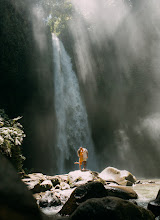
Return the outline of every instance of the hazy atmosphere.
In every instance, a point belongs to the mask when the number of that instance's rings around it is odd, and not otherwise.
[[[1,70],[0,79],[0,220],[75,220],[82,219],[95,220],[99,219],[120,220],[160,220],[160,214],[160,0],[0,0],[0,66]]]
[[[142,0],[138,1],[126,0],[77,0],[59,0],[35,0],[21,3],[5,1],[12,16],[8,17],[5,6],[1,7],[2,15],[1,23],[3,32],[0,45],[2,49],[2,55],[1,64],[3,72],[2,77],[2,85],[0,89],[1,107],[10,118],[24,116],[21,120],[26,135],[22,145],[22,151],[25,158],[24,168],[38,172],[44,172],[50,174],[65,173],[78,168],[73,162],[78,161],[77,151],[80,146],[88,148],[89,153],[88,168],[99,172],[108,166],[129,170],[139,177],[159,177],[160,145],[160,63],[160,3],[156,0],[148,1]],[[6,67],[10,62],[10,68]],[[12,15],[13,11],[17,16]]]

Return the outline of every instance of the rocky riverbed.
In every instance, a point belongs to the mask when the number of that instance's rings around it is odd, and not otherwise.
[[[104,201],[102,198],[111,198],[112,202],[115,206],[115,204],[123,209],[124,206],[123,201],[128,201],[127,205],[129,210],[135,209],[135,203],[137,209],[136,209],[140,216],[145,216],[145,218],[141,217],[137,219],[155,219],[150,211],[147,210],[148,205],[151,200],[155,199],[159,190],[160,182],[159,180],[137,180],[136,177],[129,172],[125,170],[119,170],[112,167],[108,167],[100,173],[88,170],[86,171],[75,170],[67,174],[61,175],[50,176],[39,173],[34,173],[26,175],[21,180],[27,185],[28,189],[32,192],[34,197],[36,200],[38,205],[42,212],[49,216],[72,216],[71,219],[74,219],[74,215],[79,209],[86,210],[82,205],[89,205],[84,203],[88,201],[97,204],[101,203],[104,210],[104,204],[110,204],[111,200]],[[94,198],[99,199],[101,198],[101,200],[89,201]],[[92,210],[90,210],[90,214],[92,217]],[[107,208],[105,206],[105,212],[106,212]],[[130,211],[125,215],[129,215]],[[121,198],[119,200],[115,198]],[[112,219],[112,213],[110,217]]]
[[[53,220],[68,219],[66,220],[90,219],[94,220],[101,219],[105,216],[105,219],[111,219],[118,220],[122,219],[137,220],[150,220],[154,219],[160,215],[160,200],[159,181],[136,180],[136,179],[130,172],[117,169],[109,166],[100,173],[89,171],[83,171],[76,170],[64,175],[47,176],[41,173],[35,173],[24,175],[20,177],[10,163],[0,154],[0,217],[1,220],[8,220],[12,219],[21,220]]]

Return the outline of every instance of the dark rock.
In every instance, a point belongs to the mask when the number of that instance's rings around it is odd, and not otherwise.
[[[56,177],[51,179],[50,179],[54,187],[59,184],[60,184],[60,179]]]
[[[152,210],[152,212],[156,217],[159,216],[160,216],[160,189],[155,200],[149,202],[147,209],[148,208],[151,212]]]
[[[115,181],[111,180],[107,180],[106,183],[107,184],[112,184],[113,183],[119,185],[119,183]]]
[[[100,220],[106,219],[113,220],[154,220],[155,218],[153,214],[150,211],[136,205],[128,201],[119,198],[113,197],[106,197],[102,198],[93,198],[86,201],[79,206],[73,213],[70,217],[69,219],[72,220],[90,219],[95,220],[99,219]]]
[[[22,182],[20,178],[10,163],[0,154],[0,180],[1,178],[0,185],[0,219],[3,220],[9,220],[13,219],[20,220],[29,220],[27,219],[33,220],[40,220],[42,219],[42,215],[36,203],[36,201],[33,197],[31,192],[27,189],[26,185]]]
[[[137,199],[138,197],[137,193],[132,189],[124,186],[110,186],[108,187],[109,186],[105,187],[107,192],[107,196],[112,196],[117,197],[128,200],[129,199]]]
[[[43,208],[48,207],[57,206],[61,205],[61,202],[59,198],[55,196],[53,192],[47,191],[49,192],[46,192],[44,196],[39,200],[39,206]]]
[[[150,183],[151,183],[151,184],[156,182],[151,180],[147,182]]]
[[[41,186],[40,183],[38,183],[34,185],[33,189],[31,189],[31,192],[34,193],[38,193],[48,191],[44,188],[46,187]]]
[[[135,191],[126,187],[122,186],[116,186],[112,187],[110,186],[105,188],[101,182],[89,182],[91,183],[87,183],[76,188],[72,193],[70,197],[67,201],[62,208],[59,213],[62,215],[71,215],[73,212],[79,205],[80,204],[88,199],[93,198],[99,198],[103,197],[110,196],[118,197],[124,199],[137,199],[137,195]]]
[[[55,189],[60,189],[61,187],[59,184],[55,186]]]
[[[141,184],[143,183],[139,180],[138,180],[134,183],[137,184]]]
[[[70,197],[67,201],[62,208],[59,213],[62,215],[71,215],[79,205],[81,203],[87,200],[88,199],[92,198],[96,198],[105,197],[107,195],[106,190],[102,183],[98,182],[90,182],[92,183],[87,183],[76,188],[72,193]]]
[[[37,193],[44,192],[51,189],[52,188],[52,184],[50,180],[46,180],[41,183],[39,182],[36,184],[35,184],[33,188],[31,189],[32,193]]]

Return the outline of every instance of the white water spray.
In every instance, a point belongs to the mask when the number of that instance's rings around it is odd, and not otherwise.
[[[76,153],[77,149],[81,146],[87,148],[89,152],[88,169],[97,169],[93,143],[91,137],[86,110],[81,97],[78,81],[75,73],[72,68],[71,60],[66,51],[63,45],[57,37],[54,34],[52,38],[53,44],[54,66],[54,76],[55,98],[55,106],[58,125],[57,132],[57,144],[56,148],[58,157],[57,160],[58,172],[62,173],[66,172],[66,164],[73,163],[72,168],[75,167],[74,162],[78,159]]]

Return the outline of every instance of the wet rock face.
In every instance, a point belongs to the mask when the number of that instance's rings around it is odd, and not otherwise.
[[[121,198],[126,200],[133,199],[137,199],[138,197],[137,193],[133,190],[133,189],[122,186],[108,186],[110,187],[105,187],[107,192],[108,197],[109,196]]]
[[[157,195],[156,199],[150,202],[149,203],[147,208],[157,217],[158,216],[160,216],[160,189]]]
[[[137,196],[136,192],[132,189],[128,189],[127,187],[117,186],[112,187],[110,186],[104,187],[104,185],[102,183],[98,182],[89,182],[91,183],[87,183],[76,188],[72,193],[70,197],[67,202],[66,202],[62,208],[59,213],[62,215],[71,215],[78,206],[82,203],[91,198],[100,198],[108,196],[112,196],[117,197],[128,200],[129,199],[136,199],[137,197]]]
[[[103,185],[102,183],[98,182],[91,182],[78,187],[75,189],[68,200],[62,208],[59,213],[62,215],[71,215],[75,210],[78,206],[79,204],[85,201],[90,198],[98,198],[103,197],[107,195],[106,190]]]
[[[71,220],[90,219],[95,220],[99,219],[122,220],[154,220],[155,218],[153,214],[149,211],[130,202],[119,198],[113,197],[105,197],[103,198],[96,198],[90,199],[80,205],[73,213],[70,217],[69,219]]]
[[[9,220],[13,219],[20,220],[29,220],[27,219],[41,220],[42,216],[40,211],[37,206],[36,201],[33,197],[31,192],[27,189],[26,185],[22,182],[18,175],[10,163],[0,154],[0,180],[1,178],[0,185],[0,219],[3,220]]]

